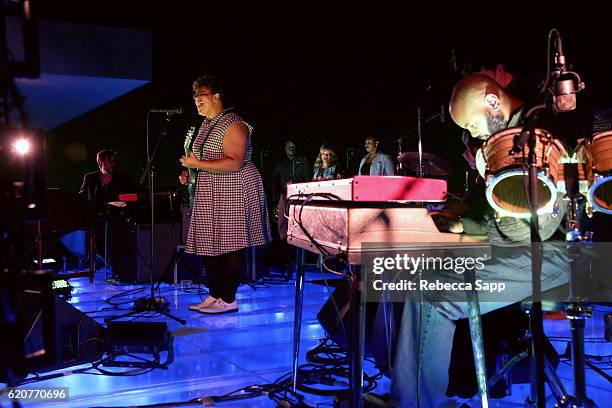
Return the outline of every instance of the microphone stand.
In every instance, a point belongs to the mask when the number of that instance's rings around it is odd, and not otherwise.
[[[150,236],[150,266],[149,270],[150,284],[150,297],[137,299],[132,308],[128,313],[110,318],[104,320],[107,322],[121,318],[128,317],[145,312],[156,312],[173,319],[185,326],[186,321],[171,314],[167,311],[168,307],[168,302],[164,297],[155,298],[154,261],[155,261],[154,244],[155,215],[154,208],[154,176],[155,170],[153,164],[157,152],[162,140],[167,135],[167,127],[170,121],[173,112],[166,112],[166,116],[154,149],[150,153],[149,120],[151,110],[147,114],[146,146],[147,148],[147,164],[140,180],[141,185],[148,174],[150,210],[150,223],[151,227]]]
[[[532,285],[532,292],[533,303],[530,315],[531,339],[531,364],[532,382],[531,387],[532,399],[531,404],[535,403],[538,408],[545,408],[545,395],[544,384],[545,372],[543,316],[541,298],[542,243],[539,232],[538,203],[538,187],[536,147],[537,143],[537,137],[531,114],[537,110],[542,109],[546,105],[539,105],[528,112],[526,122],[519,135],[515,136],[512,149],[509,154],[522,151],[527,145],[528,149],[527,161],[528,173],[524,181],[528,183],[527,199],[530,211],[530,225]]]
[[[422,110],[420,106],[417,109],[417,125],[406,132],[406,134],[400,136],[396,141],[398,144],[398,150],[397,157],[399,158],[403,152],[402,147],[404,137],[413,132],[417,131],[418,145],[418,151],[419,163],[416,176],[419,177],[424,177],[424,172],[422,158],[423,153],[422,150],[422,126],[439,117],[442,123],[444,123],[444,118],[443,111],[433,114],[423,121],[422,116]],[[399,160],[396,169],[398,174],[403,176],[403,164]]]
[[[541,294],[542,248],[542,241],[539,233],[538,202],[538,181],[537,172],[538,170],[536,152],[537,136],[534,128],[525,127],[523,130],[527,135],[528,155],[528,169],[529,191],[528,200],[530,204],[531,217],[530,222],[531,249],[532,255],[531,262],[532,266],[533,304],[530,316],[532,320],[531,325],[532,335],[531,339],[532,363],[532,373],[535,372],[535,388],[536,406],[539,408],[545,408],[546,399],[544,387],[544,340],[543,317],[541,298]]]
[[[401,135],[396,141],[398,145],[398,154],[397,152],[398,163],[396,167],[396,171],[397,175],[399,175],[403,176],[404,174],[403,165],[402,163],[399,159],[403,152],[402,151],[403,135]]]

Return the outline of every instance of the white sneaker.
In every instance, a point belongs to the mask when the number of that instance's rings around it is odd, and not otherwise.
[[[205,308],[209,306],[218,299],[211,296],[207,296],[202,302],[189,306],[189,310],[197,311],[202,308]]]
[[[221,299],[217,299],[207,307],[198,309],[198,312],[206,314],[218,314],[223,313],[238,312],[238,307],[236,300],[228,304]]]

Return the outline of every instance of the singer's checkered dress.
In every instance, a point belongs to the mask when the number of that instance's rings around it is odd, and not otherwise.
[[[198,171],[195,193],[195,198],[186,246],[186,252],[200,255],[215,256],[248,247],[269,243],[271,239],[264,189],[261,177],[255,165],[251,162],[252,148],[251,134],[253,128],[234,112],[223,112],[213,119],[204,121],[194,142],[192,150],[198,158],[206,160],[219,159],[223,157],[223,142],[225,133],[232,124],[240,122],[248,126],[249,134],[243,166],[238,171],[217,173],[202,170]]]

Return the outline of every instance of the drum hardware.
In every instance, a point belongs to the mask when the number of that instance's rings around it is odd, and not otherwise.
[[[417,124],[418,146],[418,161],[417,174],[416,172],[417,177],[423,177],[423,165],[422,161],[423,157],[422,144],[422,118],[421,109],[419,106],[417,109]]]
[[[539,231],[538,209],[534,205],[539,205],[538,170],[546,157],[541,157],[538,163],[538,146],[542,152],[542,131],[525,125],[517,135],[508,129],[497,136],[494,140],[506,135],[513,137],[512,150],[505,150],[509,156],[516,154],[517,147],[521,148],[523,160],[525,159],[524,148],[527,147],[526,164],[529,171],[525,173],[528,177],[528,185],[526,182],[525,192],[530,219],[532,293],[534,300],[530,317],[530,325],[532,332],[530,349],[532,357],[531,363],[532,381],[531,391],[534,401],[538,407],[545,407],[544,380],[545,376],[544,337],[542,302],[536,300],[541,298],[541,275],[543,260],[542,240]],[[545,136],[545,140],[550,141],[551,138]],[[486,141],[482,149],[487,147]],[[486,158],[487,150],[483,150]],[[523,176],[520,182],[524,182]]]
[[[578,214],[578,202],[582,197],[579,191],[579,170],[577,166],[566,168],[566,183],[567,193],[565,197],[569,202],[566,224],[567,230],[566,239],[571,270],[569,282],[570,286],[570,295],[569,302],[564,305],[571,330],[571,351],[574,391],[574,395],[562,395],[562,402],[557,405],[563,407],[593,407],[596,405],[587,397],[586,390],[585,367],[584,337],[585,319],[592,317],[592,307],[578,291],[579,274],[583,268],[588,268],[590,264],[582,251],[582,247],[590,243],[592,236],[591,231],[586,231],[582,235]]]
[[[576,291],[578,272],[588,265],[583,255],[581,246],[593,236],[589,233],[581,235],[578,215],[579,181],[585,170],[590,170],[590,166],[565,165],[567,163],[584,161],[566,155],[562,160],[560,156],[556,162],[565,164],[560,168],[549,166],[548,170],[557,170],[555,181],[563,181],[565,197],[569,202],[566,237],[571,269],[570,284],[570,299],[566,306],[566,311],[571,329],[571,345],[573,368],[574,395],[569,395],[563,390],[557,396],[559,407],[594,407],[594,403],[586,396],[584,341],[585,319],[591,316],[591,307]],[[533,303],[530,324],[532,331],[531,355],[532,359],[532,398],[531,403],[543,407],[545,403],[544,386],[546,367],[542,352],[544,335],[542,321],[541,285],[540,281],[542,264],[542,248],[538,222],[539,209],[529,206],[531,219]],[[526,127],[521,130],[521,138],[529,145],[527,158],[528,166],[529,190],[527,196],[528,203],[541,203],[538,199],[540,174],[546,174],[550,178],[553,173],[544,171],[542,162],[554,165],[555,161],[548,156],[555,152],[554,148],[538,148],[544,141],[539,129],[530,129]],[[494,142],[501,136],[512,134],[506,131],[494,136]],[[486,143],[483,148],[484,157],[494,157],[493,153],[487,156]],[[486,167],[496,169],[494,160],[491,167],[488,161]],[[547,153],[544,157],[538,157],[538,151]],[[514,148],[508,152],[511,156],[517,152]],[[561,146],[553,141],[551,146]],[[487,199],[493,194],[488,194]]]
[[[414,171],[417,177],[424,177],[428,175],[432,176],[437,175],[432,172],[426,173],[423,167],[424,155],[428,155],[422,151],[422,127],[423,123],[427,123],[439,117],[442,123],[444,123],[445,105],[441,105],[440,112],[434,114],[424,120],[422,118],[422,108],[417,106],[417,119],[416,126],[408,131],[407,133],[417,132],[418,148],[418,152],[408,152],[416,156],[416,161],[410,165],[406,164],[405,161],[409,159],[412,163],[413,158],[402,160],[402,156],[407,153],[402,153],[402,142],[405,135],[400,136],[397,140],[398,146],[398,152],[397,156],[398,164],[396,169],[398,175],[404,175],[404,167],[407,167]],[[450,169],[446,175],[452,171],[452,165]],[[437,157],[437,159],[444,160]]]
[[[449,162],[442,158],[433,154],[424,152],[406,152],[398,155],[398,162],[402,164],[404,168],[413,171],[417,175],[420,173],[422,177],[433,176],[446,176],[452,173],[453,167]]]
[[[575,154],[575,159],[579,166],[580,186],[579,184],[580,192],[587,197],[587,215],[592,216],[593,211],[603,212],[607,214],[612,214],[612,130],[602,132],[595,133],[591,138],[580,140]]]

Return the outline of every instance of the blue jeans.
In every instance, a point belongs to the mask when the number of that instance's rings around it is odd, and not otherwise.
[[[422,302],[408,301],[404,307],[396,345],[396,350],[391,375],[392,380],[391,389],[392,396],[397,407],[454,407],[454,401],[447,398],[445,394],[448,384],[448,373],[455,330],[455,320],[467,317],[467,302],[454,302],[437,299],[426,299]],[[485,273],[491,281],[505,282],[517,301],[529,297],[532,293],[531,270],[531,257],[526,247],[512,252],[512,256],[493,259],[481,273]],[[569,262],[564,249],[560,247],[546,246],[543,253],[543,261],[541,279],[542,290],[548,290],[568,282]],[[495,295],[488,296],[479,292],[481,313],[486,313],[516,302],[495,302]]]

